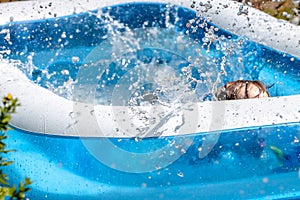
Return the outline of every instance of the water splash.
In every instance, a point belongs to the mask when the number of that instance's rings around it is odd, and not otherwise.
[[[110,8],[100,9],[96,12],[89,12],[90,16],[99,19],[93,26],[105,27],[106,32],[101,39],[105,40],[97,45],[103,48],[102,57],[107,56],[106,49],[110,48],[110,63],[106,70],[106,75],[99,78],[99,88],[96,95],[99,103],[109,104],[109,99],[103,100],[105,96],[111,97],[110,93],[116,85],[114,80],[118,80],[129,68],[135,68],[131,65],[148,65],[152,59],[156,59],[156,62],[163,62],[169,65],[173,58],[171,54],[179,54],[181,58],[180,64],[173,62],[171,67],[180,74],[179,80],[185,82],[187,88],[195,91],[199,101],[214,99],[216,88],[228,81],[238,79],[253,79],[244,72],[249,68],[243,64],[249,61],[243,57],[245,48],[242,46],[248,43],[242,38],[227,35],[214,26],[210,24],[209,19],[204,19],[200,14],[211,9],[211,4],[197,4],[193,2],[194,7],[197,12],[195,17],[191,18],[182,28],[178,28],[182,20],[178,14],[178,7],[171,5],[166,5],[162,13],[164,21],[160,22],[155,20],[143,22],[142,27],[139,28],[140,34],[128,24],[122,22],[111,15]],[[25,74],[37,84],[50,90],[59,95],[72,100],[74,85],[77,83],[76,76],[77,71],[82,67],[84,58],[75,54],[70,56],[67,60],[58,60],[62,55],[71,53],[63,47],[68,44],[68,40],[74,39],[74,34],[71,34],[66,31],[61,31],[59,41],[63,46],[51,54],[54,57],[43,67],[34,61],[36,57],[41,57],[39,52],[32,53],[28,52],[25,64],[19,63],[17,65]],[[91,34],[76,28],[76,33],[85,34]],[[157,23],[163,23],[163,28],[158,27]],[[152,47],[151,42],[161,46]],[[123,53],[126,48],[126,54]],[[256,52],[248,52],[253,54]],[[88,47],[91,49],[95,47]]]

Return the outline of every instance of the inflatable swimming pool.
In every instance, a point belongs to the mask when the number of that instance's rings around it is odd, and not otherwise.
[[[22,105],[10,123],[16,130],[9,131],[8,148],[19,150],[9,156],[17,162],[6,171],[14,182],[29,176],[34,182],[27,198],[34,199],[177,199],[271,199],[296,198],[300,196],[299,172],[300,160],[299,131],[300,103],[299,60],[298,28],[293,26],[289,32],[293,41],[290,45],[269,41],[268,33],[258,36],[266,40],[257,42],[252,34],[245,33],[239,28],[225,23],[217,17],[211,17],[217,4],[184,3],[175,5],[164,2],[143,2],[138,3],[126,1],[98,4],[92,1],[89,5],[94,6],[92,10],[73,14],[61,12],[60,16],[23,21],[27,17],[16,15],[14,19],[0,27],[0,49],[1,55],[0,78],[0,92],[2,96],[9,92],[20,99]],[[261,80],[269,87],[271,98],[228,101],[213,101],[216,89],[227,82],[237,79]],[[244,17],[245,12],[264,16],[267,22],[269,18],[249,8],[223,1],[221,12],[237,11],[238,16]],[[38,9],[53,7],[55,3],[46,2]],[[207,12],[194,11],[191,7],[206,8]],[[284,22],[273,22],[271,27]],[[222,15],[229,20],[231,14]],[[279,30],[277,40],[284,31]],[[257,28],[259,20],[252,25]]]

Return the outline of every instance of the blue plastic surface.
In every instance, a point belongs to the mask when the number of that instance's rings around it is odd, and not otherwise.
[[[109,151],[103,148],[105,142],[110,141],[121,149],[134,153],[148,153],[172,143],[175,139],[171,137],[140,139],[122,139],[61,137],[29,133],[18,130],[9,131],[9,137],[6,141],[9,149],[19,150],[8,155],[9,159],[15,160],[15,164],[10,166],[7,171],[12,182],[22,180],[26,175],[34,181],[28,197],[32,199],[190,199],[271,199],[300,198],[300,148],[299,143],[300,123],[287,124],[226,131],[222,132],[217,144],[204,159],[198,157],[204,134],[193,134],[174,138],[191,138],[193,143],[179,159],[167,166],[150,172],[134,173],[116,170],[103,164],[93,156],[83,143],[89,143],[102,152]],[[26,64],[28,56],[34,53],[33,62],[37,67],[30,78],[35,82],[41,71],[58,72],[67,69],[74,80],[82,63],[73,64],[72,58],[75,54],[80,61],[84,60],[94,48],[102,44],[106,39],[109,32],[105,15],[97,15],[98,11],[64,17],[39,21],[17,22],[0,27],[10,30],[10,44],[0,34],[0,50],[10,50],[10,54],[4,54],[3,58],[19,60]],[[223,42],[212,43],[206,56],[217,59],[214,65],[218,71],[223,56],[232,57],[226,62],[236,67],[227,69],[228,75],[221,80],[225,83],[234,79],[235,69],[243,68],[241,78],[254,80],[259,79],[270,85],[275,84],[269,89],[271,96],[280,96],[300,94],[300,59],[255,43],[227,32],[220,27],[215,33],[220,38],[222,34],[226,39],[224,43],[233,45],[232,53],[218,48]],[[205,31],[199,28],[194,34],[191,27],[186,26],[189,20],[197,18],[195,12],[187,8],[153,3],[135,3],[103,8],[101,13],[108,13],[111,18],[131,29],[153,27],[166,28],[166,9],[168,13],[168,23],[174,25],[176,31],[182,33],[202,45]],[[165,46],[160,50],[148,48],[138,51],[140,61],[146,63],[153,59],[169,62],[174,59],[181,63],[173,68],[179,71],[189,63],[187,58],[183,58],[175,54]],[[112,62],[109,67],[111,73],[116,73],[120,76],[126,73],[118,62]],[[53,76],[53,84],[58,86],[67,79],[63,74]],[[114,86],[119,79],[109,79],[112,74],[107,73],[102,79],[106,80],[105,84]],[[284,155],[283,159],[279,160],[269,146],[276,146]],[[116,163],[126,161],[111,152],[106,152],[110,157],[119,159]],[[103,91],[99,87],[98,92],[109,96],[109,91]],[[194,71],[193,78],[202,78]],[[47,88],[46,82],[40,81],[41,86]],[[208,22],[207,28],[214,26]],[[203,100],[210,100],[209,95]],[[64,34],[71,37],[61,37]],[[204,46],[204,52],[209,48]],[[241,62],[237,57],[243,57]],[[133,58],[130,63],[136,63]],[[173,152],[167,152],[169,157]],[[238,45],[241,38],[242,44]]]

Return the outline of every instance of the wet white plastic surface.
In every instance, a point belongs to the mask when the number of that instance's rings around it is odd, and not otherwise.
[[[243,4],[229,0],[202,0],[203,4],[210,2],[212,7],[205,12],[202,13],[203,16],[211,19],[211,22],[236,34],[249,37],[253,41],[263,44],[278,50],[283,51],[295,56],[300,57],[300,26],[297,26],[285,21],[277,19],[249,6],[243,6]],[[0,4],[0,24],[5,24],[11,21],[17,21],[41,19],[63,16],[97,9],[106,6],[114,5],[122,3],[139,2],[156,2],[177,4],[185,7],[190,8],[192,1],[186,0],[180,0],[176,1],[170,0],[116,0],[112,1],[104,0],[99,1],[97,0],[64,0],[60,1],[44,0],[39,0],[35,1],[29,1],[6,3]],[[205,6],[199,9],[206,9]]]
[[[95,105],[75,102],[68,100],[32,83],[20,70],[10,64],[1,62],[0,71],[0,83],[1,87],[0,92],[1,96],[10,92],[20,99],[22,106],[18,108],[18,112],[13,117],[11,122],[13,126],[32,132],[59,135],[77,136],[84,137],[90,136],[99,137],[155,137],[155,131],[150,131],[145,135],[138,135],[139,131],[135,131],[130,128],[130,123],[118,123],[124,119],[129,120],[127,113],[130,107],[122,106],[113,106]],[[182,106],[192,108],[183,111],[182,116],[184,116],[186,123],[175,132],[171,129],[163,132],[162,136],[178,135],[212,131],[216,131],[240,128],[299,122],[300,118],[300,95],[291,96],[242,100],[220,101],[212,102],[214,101],[201,102]],[[170,120],[160,128],[165,130],[169,127],[176,126],[176,120]],[[154,113],[153,111],[153,117],[159,116]]]

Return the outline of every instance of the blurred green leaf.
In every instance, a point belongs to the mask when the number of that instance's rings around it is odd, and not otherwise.
[[[28,185],[32,184],[32,180],[31,182],[30,178],[26,177],[25,180],[25,184]]]
[[[14,151],[16,150],[9,150],[5,149],[6,147],[4,140],[7,139],[6,131],[9,130],[9,123],[11,119],[11,114],[15,113],[16,111],[16,107],[20,105],[17,98],[13,98],[12,94],[8,94],[5,98],[4,96],[2,100],[2,105],[0,105],[0,166],[3,167],[13,164],[13,161],[6,160],[8,159],[4,157],[3,158],[2,154],[6,154]],[[10,186],[8,182],[9,177],[5,174],[3,172],[1,167],[0,170],[0,200],[10,199],[13,200],[21,200],[25,199],[26,194],[30,189],[28,186],[32,183],[30,179],[26,177],[24,181],[24,183],[20,182],[18,187],[14,186]]]

